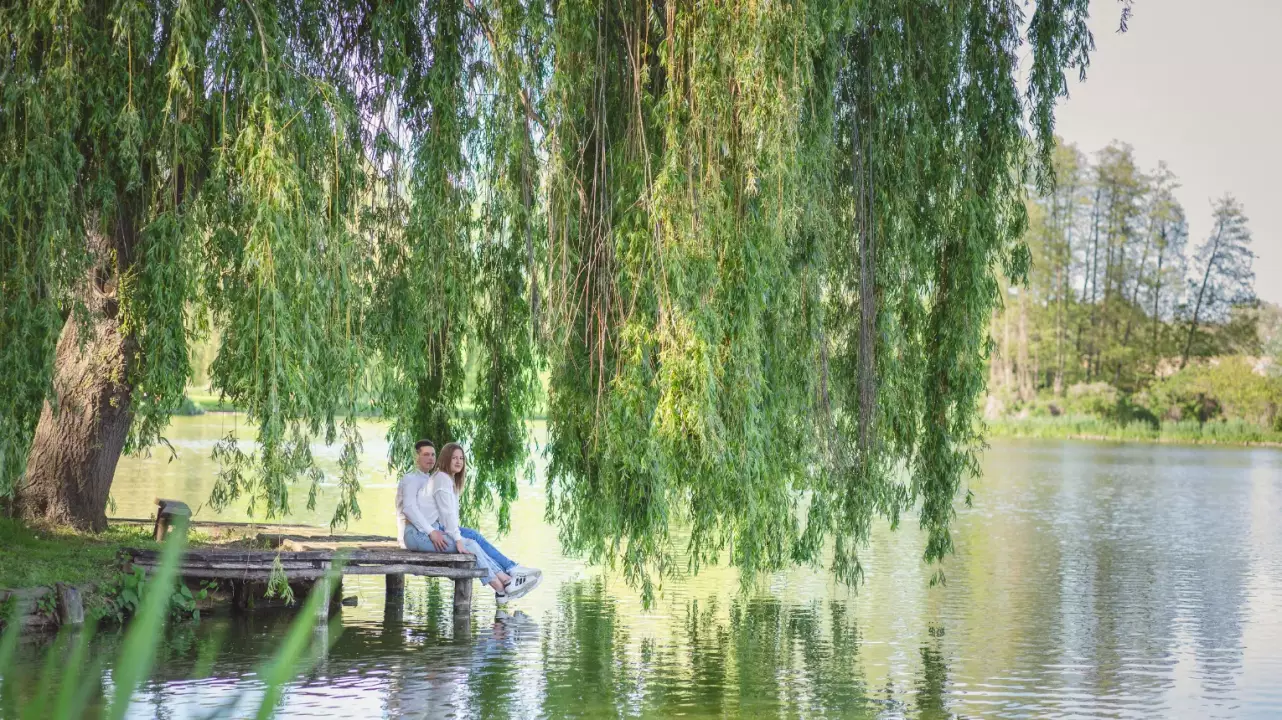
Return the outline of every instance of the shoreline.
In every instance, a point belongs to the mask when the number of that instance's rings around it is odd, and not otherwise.
[[[991,439],[1023,439],[1068,440],[1121,443],[1126,442],[1173,445],[1282,448],[1282,432],[1266,430],[1253,426],[1241,426],[1218,423],[1208,423],[1203,426],[1180,424],[1174,427],[1164,426],[1158,429],[1139,424],[1120,425],[1094,417],[1081,418],[1006,418],[987,421],[987,437]]]

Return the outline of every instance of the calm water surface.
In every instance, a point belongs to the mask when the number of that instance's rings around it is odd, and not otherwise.
[[[823,573],[799,571],[776,575],[761,592],[740,596],[735,571],[719,567],[666,584],[658,603],[647,611],[621,579],[561,555],[554,531],[544,522],[542,481],[522,489],[511,532],[496,543],[518,561],[544,568],[546,581],[506,618],[497,618],[491,593],[477,589],[471,634],[455,638],[449,619],[451,588],[443,582],[409,578],[404,613],[385,612],[381,577],[348,577],[344,589],[360,598],[331,631],[332,647],[286,697],[282,717],[791,717],[948,718],[953,717],[1282,718],[1282,451],[1053,442],[996,442],[985,457],[974,508],[959,510],[956,556],[946,563],[947,587],[929,587],[930,570],[919,562],[924,540],[914,529],[879,530],[866,554],[867,582],[856,594],[836,585]],[[242,715],[258,695],[257,669],[277,647],[291,613],[261,612],[247,618],[218,617],[173,629],[153,679],[139,695],[136,717],[199,718],[243,692]],[[195,507],[209,495],[212,443],[242,420],[230,414],[176,419],[169,436],[180,457],[170,463],[167,451],[122,462],[113,491],[117,516],[147,516],[155,496],[183,498]],[[381,470],[386,450],[379,426],[370,423],[365,434],[367,472],[356,531],[392,534],[394,481]],[[326,523],[335,500],[331,491],[313,514],[302,510],[306,489],[298,489],[295,522]],[[205,507],[196,519],[245,520],[244,507],[218,514]],[[103,637],[101,652],[112,653],[119,638]],[[336,460],[337,448],[318,451],[325,463]]]

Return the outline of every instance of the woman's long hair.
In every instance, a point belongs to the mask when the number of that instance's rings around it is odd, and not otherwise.
[[[456,474],[452,475],[456,494],[461,498],[466,478],[466,456],[460,444],[452,442],[445,445],[440,451],[437,457],[433,472],[440,471],[450,476],[448,468],[455,452],[463,455],[464,467]]]

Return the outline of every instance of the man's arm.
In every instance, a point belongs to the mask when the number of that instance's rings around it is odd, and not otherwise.
[[[433,529],[432,524],[420,506],[419,498],[426,479],[420,474],[414,474],[408,478],[405,484],[403,500],[403,511],[410,522],[424,534],[430,533]]]

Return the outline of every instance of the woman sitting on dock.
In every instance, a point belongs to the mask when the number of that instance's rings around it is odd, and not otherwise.
[[[466,462],[462,448],[456,443],[446,444],[438,459],[431,441],[421,440],[416,445],[416,469],[402,478],[398,487],[396,497],[399,541],[402,547],[419,552],[464,553],[475,555],[477,567],[488,572],[481,580],[495,589],[497,602],[501,605],[532,590],[541,580],[541,571],[522,567],[505,557],[474,530],[459,527],[458,499],[461,494],[466,474]]]

